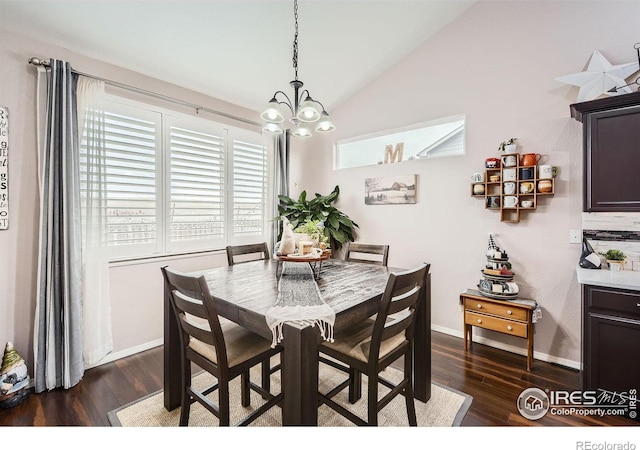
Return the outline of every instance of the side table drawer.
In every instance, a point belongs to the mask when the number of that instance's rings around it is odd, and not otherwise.
[[[527,338],[527,324],[499,318],[467,311],[465,311],[465,323],[470,325],[504,333],[524,338]]]
[[[464,307],[466,311],[476,311],[506,318],[516,320],[527,321],[527,312],[528,311],[517,305],[507,303],[509,302],[504,302],[504,304],[499,304],[468,298],[464,298]]]

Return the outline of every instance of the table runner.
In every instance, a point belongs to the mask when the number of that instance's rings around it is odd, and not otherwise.
[[[276,302],[266,313],[266,321],[273,334],[272,348],[283,340],[283,327],[285,323],[295,323],[301,325],[318,326],[323,339],[333,342],[333,327],[335,320],[335,314],[332,308],[323,301],[312,270],[308,263],[288,262],[283,262],[282,273],[278,282],[278,294]]]

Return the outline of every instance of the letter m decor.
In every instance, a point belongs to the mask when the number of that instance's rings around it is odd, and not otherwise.
[[[401,162],[403,158],[403,153],[404,143],[400,142],[395,145],[395,151],[391,145],[386,145],[385,150],[385,157],[384,162],[385,164],[390,163],[397,162]]]

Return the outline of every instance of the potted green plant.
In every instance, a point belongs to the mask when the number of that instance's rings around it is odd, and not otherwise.
[[[611,249],[604,253],[601,253],[604,257],[606,261],[609,265],[610,270],[615,271],[622,271],[626,260],[626,256],[624,252],[616,249]]]
[[[514,153],[515,153],[517,145],[516,143],[517,139],[518,138],[511,138],[507,140],[506,140],[501,143],[500,144],[498,150],[507,154]]]
[[[303,234],[307,236],[309,240],[313,241],[316,246],[327,248],[329,241],[329,237],[324,235],[324,222],[317,220],[308,219],[303,223],[298,225],[293,231],[296,233]]]
[[[308,200],[306,191],[302,191],[297,200],[285,195],[279,195],[278,219],[286,217],[290,222],[294,231],[301,226],[305,229],[309,226],[313,233],[315,228],[321,228],[319,235],[324,237],[325,242],[330,243],[330,248],[339,250],[345,242],[351,242],[355,240],[355,229],[359,226],[345,214],[333,205],[339,195],[339,186],[335,186],[334,190],[329,194],[325,196],[316,193],[314,198]]]

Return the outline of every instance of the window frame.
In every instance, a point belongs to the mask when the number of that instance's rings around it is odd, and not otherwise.
[[[123,114],[131,110],[131,117],[154,117],[158,120],[156,134],[156,190],[156,239],[154,243],[113,245],[108,246],[109,261],[113,262],[192,254],[223,250],[226,246],[266,241],[271,232],[269,215],[272,210],[273,156],[273,146],[258,129],[254,130],[222,123],[197,113],[191,114],[109,93],[105,95],[104,111]],[[169,215],[171,196],[170,188],[171,172],[171,124],[196,131],[209,130],[204,132],[211,134],[211,130],[224,131],[224,153],[222,190],[223,194],[223,238],[212,240],[197,240],[171,241],[171,219]],[[237,237],[233,236],[233,168],[234,152],[233,141],[243,139],[253,144],[264,147],[266,154],[265,177],[265,192],[263,196],[263,231],[261,236],[254,235]],[[196,129],[190,128],[192,124],[196,124]]]
[[[417,130],[441,125],[461,121],[463,122],[463,137],[462,152],[453,154],[444,154],[421,157],[416,156],[412,159],[404,159],[398,163],[408,163],[427,160],[436,158],[462,156],[466,154],[466,139],[467,119],[466,114],[458,114],[450,116],[444,117],[400,127],[349,138],[335,142],[333,146],[333,170],[345,170],[380,165],[384,165],[384,162],[375,162],[346,166],[341,166],[341,159],[340,152],[346,150],[340,148],[343,146],[373,139],[392,135],[404,132],[409,132]],[[395,147],[391,150],[395,151]]]

